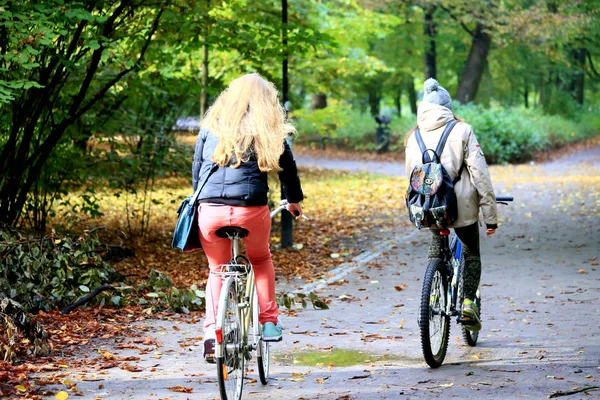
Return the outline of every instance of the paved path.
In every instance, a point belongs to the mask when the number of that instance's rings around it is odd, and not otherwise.
[[[304,156],[296,156],[296,161],[299,166],[310,167],[316,167],[328,169],[338,169],[352,171],[357,171],[382,174],[384,175],[397,176],[404,175],[405,167],[403,162],[388,162],[366,161],[331,159],[323,159]]]
[[[283,316],[286,325],[284,342],[272,347],[277,356],[272,365],[272,379],[267,387],[250,380],[246,386],[245,399],[374,399],[457,398],[465,399],[544,398],[553,392],[600,385],[600,192],[600,151],[597,149],[540,166],[493,167],[492,174],[498,193],[510,193],[516,197],[516,203],[501,209],[502,224],[497,235],[482,240],[484,270],[482,279],[483,305],[483,328],[477,348],[464,345],[458,327],[453,324],[448,355],[443,366],[437,370],[428,369],[421,356],[417,314],[429,232],[402,228],[378,240],[371,250],[334,271],[329,281],[306,283],[299,281],[277,287],[282,292],[316,290],[331,301],[330,311],[297,310],[294,316]],[[78,381],[85,399],[102,398],[109,399],[218,399],[215,367],[201,362],[200,324],[189,324],[176,320],[147,322],[140,326],[150,336],[158,339],[163,345],[145,356],[134,350],[108,349],[122,356],[131,355],[142,358],[137,364],[143,371],[133,373],[114,368],[94,377],[102,381]],[[600,398],[598,390],[567,397],[571,399]],[[166,388],[180,385],[192,389],[191,393],[175,393]],[[249,378],[258,379],[254,369]]]

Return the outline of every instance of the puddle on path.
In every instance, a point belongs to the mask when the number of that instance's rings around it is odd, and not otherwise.
[[[332,365],[339,367],[343,367],[389,361],[414,361],[409,357],[403,357],[399,355],[391,354],[384,355],[378,354],[370,354],[364,351],[343,349],[305,351],[292,354],[274,354],[275,361],[285,365],[322,366],[326,367]]]

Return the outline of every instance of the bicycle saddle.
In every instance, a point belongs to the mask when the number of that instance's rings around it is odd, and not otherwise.
[[[216,235],[221,238],[225,238],[227,239],[231,237],[236,237],[240,239],[245,238],[249,233],[247,229],[241,227],[233,226],[225,226],[220,228],[216,231]]]

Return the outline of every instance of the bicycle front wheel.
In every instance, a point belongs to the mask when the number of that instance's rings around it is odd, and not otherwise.
[[[459,307],[459,312],[462,308],[462,305],[464,301],[464,284],[465,262],[464,257],[461,256],[461,258],[458,270],[458,281],[459,299],[458,303]],[[468,330],[466,326],[462,324],[462,334],[463,338],[468,345],[474,347],[477,343],[479,331],[472,331]],[[480,290],[478,289],[476,293],[476,296],[474,301],[481,316],[481,301]]]
[[[422,349],[425,360],[430,367],[435,368],[441,366],[444,360],[447,350],[450,328],[450,317],[446,312],[446,307],[448,288],[447,266],[439,258],[430,262],[427,268],[423,284],[419,320],[421,336]]]
[[[243,379],[245,359],[242,347],[242,320],[240,310],[238,306],[240,301],[238,289],[234,278],[230,277],[224,281],[221,291],[217,323],[217,338],[221,337],[221,343],[217,343],[216,355],[217,373],[220,395],[222,400],[237,400],[241,399],[243,386]]]
[[[260,381],[263,385],[267,384],[269,380],[270,358],[270,345],[262,339],[262,333],[258,318],[260,309],[259,307],[257,294],[255,290],[254,294],[253,307],[253,326],[257,327],[256,331],[257,343],[257,363]]]

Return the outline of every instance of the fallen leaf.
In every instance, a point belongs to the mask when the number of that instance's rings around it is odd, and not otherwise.
[[[60,391],[56,394],[55,399],[60,400],[64,400],[68,399],[69,396],[68,393],[67,393],[63,391]]]
[[[397,291],[401,291],[405,289],[408,286],[405,284],[403,284],[399,286],[394,286],[394,287]]]
[[[177,392],[188,393],[192,393],[193,389],[194,388],[189,388],[178,385],[176,386],[166,388],[171,391]]]

